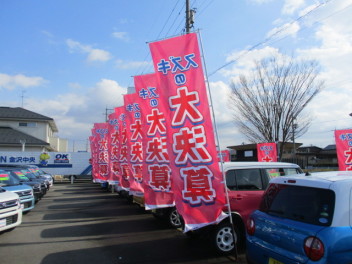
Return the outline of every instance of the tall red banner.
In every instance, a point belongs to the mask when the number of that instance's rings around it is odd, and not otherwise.
[[[157,42],[150,43],[153,62],[161,95],[168,101],[169,113],[165,115],[167,126],[167,144],[170,157],[170,165],[172,173],[172,185],[177,210],[182,216],[185,222],[185,232],[207,225],[221,221],[225,216],[222,210],[225,204],[225,194],[222,174],[219,167],[213,126],[205,82],[198,42],[197,34],[193,33]]]
[[[119,122],[118,117],[115,111],[109,115],[108,118],[108,134],[107,136],[108,140],[109,162],[109,168],[108,181],[110,185],[115,185],[119,184],[119,176],[121,175],[120,171],[120,167],[119,160],[118,162],[120,152],[119,149],[120,134],[119,131]]]
[[[106,123],[95,123],[93,128],[95,137],[97,161],[97,166],[95,176],[96,176],[95,181],[96,182],[106,182],[108,178],[109,170],[108,163],[109,165],[108,145],[108,141],[107,137],[108,131],[108,124]]]
[[[96,175],[98,175],[97,150],[95,139],[95,134],[94,129],[91,130],[92,136],[89,137],[90,142],[91,156],[92,174],[92,178],[95,183],[95,179],[99,177]]]
[[[335,130],[335,138],[337,155],[338,159],[339,169],[341,171],[352,171],[352,129],[347,129],[349,130]]]
[[[123,106],[115,108],[115,112],[117,119],[119,123],[118,129],[119,135],[118,149],[119,151],[118,163],[120,167],[120,174],[118,175],[119,181],[119,186],[122,190],[127,191],[129,191],[130,186],[129,181],[130,176],[131,178],[131,173],[128,166],[128,160],[127,137],[126,116],[125,111]]]
[[[258,161],[261,162],[277,162],[277,147],[276,143],[258,143],[257,146],[257,153]]]
[[[130,188],[130,194],[141,197],[144,193],[142,183],[143,178],[142,177],[143,150],[142,144],[143,136],[142,126],[140,105],[139,101],[139,97],[135,94],[128,94],[124,96],[124,105],[126,117],[126,123],[127,145],[127,165],[131,175],[129,178]]]
[[[221,150],[223,151],[218,151],[218,161],[221,162],[229,162],[231,161],[230,152],[229,150]]]
[[[165,99],[160,97],[160,92],[156,80],[155,74],[146,74],[148,75],[135,76],[134,81],[136,92],[140,99],[142,107],[141,110],[141,114],[143,126],[143,151],[144,155],[143,170],[142,169],[145,204],[146,211],[147,210],[174,206],[174,199],[171,187],[171,173],[169,156],[167,150],[167,143],[166,132],[167,126],[165,120]]]

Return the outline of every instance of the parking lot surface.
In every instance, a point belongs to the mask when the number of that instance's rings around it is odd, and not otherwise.
[[[86,181],[72,183],[56,183],[32,211],[24,215],[22,224],[12,231],[0,234],[0,255],[2,264],[13,264],[24,263],[28,264],[83,263],[87,264],[92,263],[104,264],[117,263],[236,263],[243,264],[247,263],[242,251],[237,260],[231,256],[219,256],[211,248],[208,242],[203,239],[187,237],[177,230],[172,229],[135,204],[130,203],[116,194],[105,191],[99,185]]]

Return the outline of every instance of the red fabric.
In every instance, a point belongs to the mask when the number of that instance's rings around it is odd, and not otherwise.
[[[109,171],[108,180],[109,184],[114,185],[118,185],[121,173],[120,172],[120,165],[119,160],[118,162],[120,152],[119,149],[120,145],[119,147],[120,136],[119,127],[120,123],[119,122],[117,113],[115,111],[109,115],[108,118],[108,140],[109,162]]]
[[[92,167],[92,176],[94,182],[97,177],[96,174],[98,170],[97,169],[97,149],[95,141],[95,136],[94,129],[91,130],[92,136],[89,137],[91,153],[91,162],[90,160]]]
[[[118,175],[119,181],[119,186],[122,190],[129,191],[130,186],[129,182],[130,172],[127,165],[127,135],[126,120],[126,116],[124,108],[124,106],[119,107],[115,108],[115,112],[117,119],[119,123],[118,132],[119,130],[119,144],[118,142],[119,154],[118,162],[119,170],[120,174]]]
[[[142,184],[142,174],[143,152],[142,142],[143,136],[141,115],[139,97],[135,94],[128,94],[124,96],[124,108],[126,116],[126,127],[127,143],[126,141],[127,149],[127,165],[126,169],[128,169],[130,175],[129,179],[130,187],[130,194],[137,196],[143,196],[144,192]]]
[[[95,135],[96,160],[95,179],[96,182],[106,182],[108,178],[109,171],[108,162],[109,164],[108,142],[107,136],[108,132],[108,124],[106,123],[95,123],[94,126],[93,130],[93,134]]]
[[[224,162],[230,162],[231,158],[230,160],[230,151],[228,150],[223,150],[219,152],[218,153],[218,161],[221,162],[221,161]],[[221,155],[221,159],[220,157]]]
[[[161,96],[167,99],[169,111],[165,116],[167,125],[167,144],[170,157],[170,165],[172,173],[172,185],[177,210],[182,216],[185,222],[185,231],[199,228],[208,224],[218,222],[223,219],[222,209],[225,203],[225,196],[222,175],[219,168],[213,127],[199,48],[197,36],[194,32],[193,33],[157,42],[150,43],[151,52]]]
[[[337,155],[338,159],[339,169],[341,171],[352,171],[352,129],[348,129],[346,130],[335,130],[335,138]]]
[[[155,74],[146,74],[148,75],[135,76],[134,81],[136,92],[139,96],[142,107],[141,108],[141,115],[143,126],[143,151],[144,155],[143,164],[143,182],[145,203],[145,207],[147,210],[174,206],[174,199],[171,187],[171,173],[169,157],[167,149],[166,133],[167,125],[165,121],[165,105],[166,99],[161,97],[159,89],[156,82],[156,78]]]
[[[276,143],[258,143],[257,146],[257,153],[258,161],[263,162],[277,162],[277,148]]]

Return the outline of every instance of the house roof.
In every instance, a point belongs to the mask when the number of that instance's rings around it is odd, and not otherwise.
[[[0,126],[0,145],[19,145],[22,143],[18,140],[20,139],[26,141],[26,145],[35,146],[49,146],[50,144],[44,141],[14,129],[10,127],[2,126]]]
[[[57,126],[56,125],[54,119],[37,113],[31,111],[20,107],[0,107],[0,120],[15,120],[42,121],[47,121],[51,127],[54,132],[58,132]]]
[[[255,149],[257,148],[257,144],[244,144],[240,145],[232,146],[227,146],[227,148],[232,149],[234,149],[238,151],[239,150],[246,150]],[[285,145],[287,147],[293,147],[294,144],[297,148],[301,146],[303,144],[301,143],[297,143],[293,144],[292,142],[286,142]],[[279,142],[280,145],[283,142]]]
[[[323,149],[326,150],[336,150],[336,145],[334,144],[332,144],[327,146]]]

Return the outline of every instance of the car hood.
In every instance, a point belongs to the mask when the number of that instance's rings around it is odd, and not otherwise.
[[[3,202],[16,199],[19,199],[19,196],[17,194],[10,191],[8,191],[0,193],[0,202]]]
[[[3,186],[2,188],[8,191],[14,192],[21,191],[30,191],[33,189],[30,186],[26,185],[16,185],[12,186]]]

